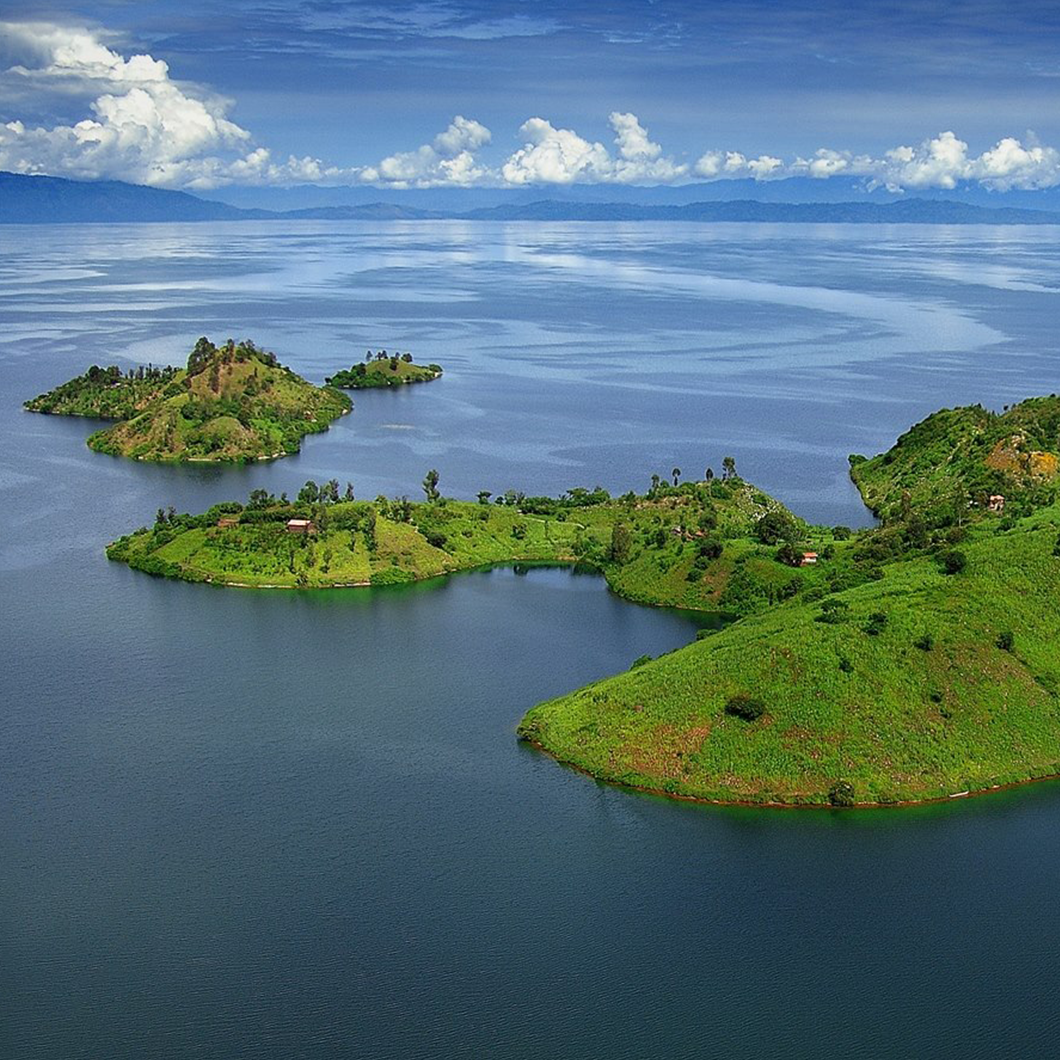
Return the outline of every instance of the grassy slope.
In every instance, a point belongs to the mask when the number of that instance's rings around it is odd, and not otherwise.
[[[440,377],[443,371],[437,365],[423,366],[398,359],[393,368],[391,359],[374,359],[362,365],[354,365],[325,380],[329,385],[349,389],[370,389],[432,381]],[[355,370],[360,367],[364,368],[363,375]]]
[[[715,635],[654,662],[533,709],[519,731],[559,758],[604,779],[708,799],[823,804],[836,781],[853,782],[858,802],[916,801],[1060,772],[1060,659],[1054,649],[1060,636],[1060,559],[1052,555],[1060,509],[1054,507],[1003,533],[984,523],[963,546],[970,563],[963,573],[947,577],[929,557],[889,566],[884,578],[839,594],[850,605],[845,620],[835,625],[817,621],[820,604],[796,600],[733,625]],[[749,692],[766,704],[766,714],[751,724],[723,712],[727,699]],[[866,618],[875,611],[888,614],[887,627],[877,636],[865,633]],[[996,647],[1000,631],[1015,632],[1013,652]],[[913,645],[926,633],[935,639],[931,651]],[[853,672],[839,669],[845,656]]]
[[[220,348],[192,369],[180,371],[159,395],[132,418],[90,436],[87,444],[97,452],[153,461],[239,461],[277,457],[298,451],[304,434],[325,430],[332,420],[350,409],[350,401],[336,390],[314,387],[269,356],[244,345]]]

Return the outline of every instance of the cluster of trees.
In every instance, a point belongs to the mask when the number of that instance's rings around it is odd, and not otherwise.
[[[280,367],[275,354],[257,347],[253,341],[245,339],[237,343],[234,339],[230,338],[218,348],[207,337],[203,336],[197,340],[188,358],[187,369],[189,377],[196,375],[215,363],[243,363],[249,360],[256,360],[270,367]]]

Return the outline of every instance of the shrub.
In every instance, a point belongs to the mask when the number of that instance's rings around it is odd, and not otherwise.
[[[816,617],[816,621],[828,624],[838,624],[845,620],[848,607],[846,601],[834,598],[830,598],[823,600],[821,613]]]
[[[443,549],[447,542],[447,538],[445,534],[435,531],[424,531],[424,536],[429,545],[438,549]]]
[[[731,716],[738,717],[749,722],[755,721],[765,713],[765,707],[760,701],[746,694],[739,694],[730,698],[725,705],[724,712]]]
[[[933,636],[929,633],[925,633],[913,642],[915,647],[926,652],[933,650],[934,644]]]
[[[832,806],[839,807],[850,807],[856,805],[856,793],[853,784],[845,780],[841,780],[834,783],[830,788],[828,794],[829,801]]]
[[[943,573],[950,575],[954,575],[962,572],[967,567],[967,559],[965,555],[962,551],[955,549],[950,549],[939,554],[939,560]]]
[[[853,672],[854,668],[850,659],[845,656],[841,656],[839,660],[839,668],[841,672],[849,674]]]
[[[887,615],[883,612],[874,612],[869,615],[863,628],[865,632],[871,636],[877,636],[883,631],[887,623]]]
[[[996,646],[1001,649],[1007,651],[1012,651],[1014,647],[1014,634],[1010,629],[999,633],[996,642]]]
[[[643,654],[633,661],[629,669],[636,669],[652,661],[653,657],[649,654]]]
[[[709,561],[719,558],[722,554],[723,550],[723,545],[721,541],[716,538],[710,537],[706,537],[701,539],[697,547],[697,552],[699,556]]]

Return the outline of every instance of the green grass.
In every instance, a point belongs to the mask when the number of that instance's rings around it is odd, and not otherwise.
[[[888,565],[884,577],[836,595],[848,606],[840,623],[820,623],[821,603],[796,598],[658,660],[533,709],[522,722],[520,733],[562,760],[608,781],[711,800],[825,805],[836,781],[852,782],[859,803],[888,803],[932,799],[1060,773],[1060,607],[1060,558],[1053,556],[1060,510],[1055,507],[1000,535],[988,524],[975,530],[963,546],[969,564],[962,574],[947,577],[930,556]],[[766,716],[751,724],[724,714],[726,700],[744,692],[766,703]],[[874,636],[865,631],[870,614],[886,614],[884,631]],[[1003,630],[1016,634],[1012,652],[996,646]],[[927,633],[934,641],[930,650],[915,646]]]

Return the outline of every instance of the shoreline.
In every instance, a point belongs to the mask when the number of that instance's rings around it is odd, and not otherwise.
[[[551,759],[558,764],[594,781],[626,792],[656,796],[681,802],[722,807],[736,807],[777,811],[830,811],[834,812],[878,810],[896,810],[943,804],[979,798],[1006,791],[1052,781],[1060,781],[1060,774],[1049,774],[972,790],[920,799],[910,799],[887,802],[857,802],[847,806],[837,806],[830,803],[804,803],[711,798],[637,785],[600,776],[589,769],[561,757],[536,740],[517,735],[517,740]]]

